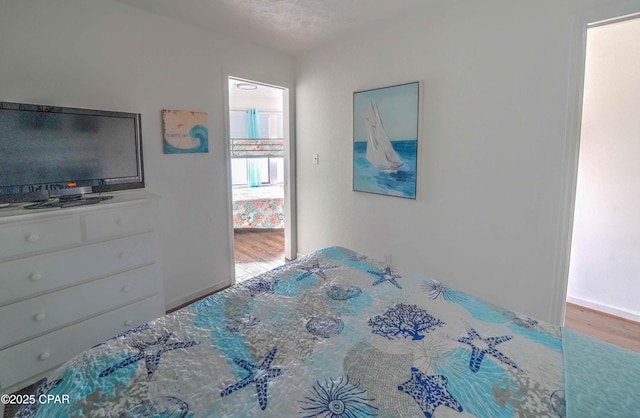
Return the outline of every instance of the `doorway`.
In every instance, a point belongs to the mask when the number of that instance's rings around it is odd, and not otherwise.
[[[288,98],[288,90],[282,87],[236,77],[228,76],[228,130],[232,225],[232,238],[236,283],[249,279],[283,264],[292,257],[286,253],[291,223],[287,213],[290,209],[290,193],[288,177],[290,162],[286,153],[289,119],[288,108],[285,104]]]
[[[640,308],[635,297],[640,291],[640,264],[636,261],[640,250],[640,196],[636,193],[640,186],[640,145],[637,140],[640,135],[640,123],[635,113],[640,105],[640,63],[637,59],[640,54],[640,20],[636,14],[587,24],[585,38],[584,75],[577,161],[576,185],[567,284],[565,325],[604,340],[636,350],[640,350]]]

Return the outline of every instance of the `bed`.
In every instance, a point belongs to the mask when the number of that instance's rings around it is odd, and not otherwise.
[[[284,228],[284,190],[281,185],[250,188],[243,188],[233,189],[233,221],[235,229],[254,228],[280,229]]]
[[[637,398],[640,369],[639,355],[489,304],[431,279],[402,273],[376,260],[344,248],[330,246],[108,340],[66,363],[36,390],[36,395],[69,396],[69,403],[25,405],[17,415],[21,417],[328,417],[332,418],[381,417],[537,417],[640,416],[640,404]]]

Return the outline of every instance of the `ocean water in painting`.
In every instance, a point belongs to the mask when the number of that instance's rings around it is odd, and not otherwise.
[[[417,140],[401,140],[399,141],[391,141],[392,146],[404,164],[402,168],[395,172],[386,172],[382,171],[370,163],[366,157],[367,142],[354,142],[354,190],[410,198],[416,198]]]

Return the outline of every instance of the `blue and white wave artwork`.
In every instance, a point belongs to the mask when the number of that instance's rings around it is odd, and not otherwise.
[[[194,125],[189,132],[189,137],[194,140],[194,146],[190,148],[180,148],[175,146],[171,144],[164,138],[164,147],[165,153],[169,154],[184,153],[208,153],[208,128],[202,125]]]

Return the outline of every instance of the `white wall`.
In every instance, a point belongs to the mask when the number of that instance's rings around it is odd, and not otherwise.
[[[154,15],[114,1],[96,0],[2,0],[0,4],[0,100],[142,113],[145,173],[148,190],[160,195],[160,246],[167,304],[172,306],[208,289],[230,283],[231,270],[226,182],[228,178],[226,166],[223,101],[224,84],[223,69],[251,70],[254,75],[293,83],[293,59],[288,56],[243,42],[210,33],[174,20]],[[209,154],[163,155],[160,111],[164,108],[209,112]]]
[[[298,249],[302,254],[327,245],[343,245],[379,258],[390,252],[394,264],[408,271],[420,272],[498,304],[550,321],[557,227],[561,219],[560,200],[567,113],[572,25],[577,15],[585,10],[608,2],[593,0],[551,0],[529,1],[497,0],[459,0],[424,6],[404,19],[300,57],[296,62],[297,92]],[[418,197],[417,201],[352,192],[352,92],[417,80],[424,82],[423,137],[419,144]],[[320,165],[312,165],[312,154],[320,153]]]
[[[261,112],[267,111],[278,112],[282,112],[282,97],[267,97],[261,96],[257,97],[247,96],[230,96],[229,101],[230,110],[246,110],[254,108]]]
[[[568,300],[636,320],[640,320],[640,209],[640,59],[640,18],[590,29],[588,34],[585,88],[581,134],[578,177],[568,292]]]

